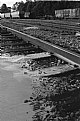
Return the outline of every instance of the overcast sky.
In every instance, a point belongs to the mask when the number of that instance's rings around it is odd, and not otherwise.
[[[22,1],[26,2],[26,0],[0,0],[0,8],[4,2],[7,6],[8,7],[12,7],[15,2],[19,2]]]
[[[14,3],[22,1],[26,2],[26,0],[0,0],[0,8],[4,2],[7,6],[8,7],[12,7]],[[80,0],[72,0],[73,1],[80,1]],[[46,0],[48,1],[50,0]],[[69,0],[67,0],[69,1],[71,1]],[[42,0],[42,1],[43,1],[44,0]],[[52,0],[52,1],[53,1],[54,0]],[[57,1],[58,0],[56,0],[56,1]]]

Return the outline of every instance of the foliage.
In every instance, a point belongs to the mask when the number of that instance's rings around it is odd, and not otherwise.
[[[44,8],[44,2],[39,1],[37,2],[36,3],[34,7],[33,6],[31,13],[31,17],[35,18],[34,17],[37,18],[35,17],[42,16],[44,15],[43,6]]]
[[[25,11],[24,8],[24,2],[22,1],[20,2],[15,2],[17,3],[13,4],[13,8],[12,6],[13,10],[19,11],[19,14],[20,18],[24,18]]]
[[[12,9],[14,10],[18,10],[19,2],[15,2],[17,3],[13,4]]]
[[[3,4],[1,7],[1,13],[5,13],[9,11],[9,10],[6,4]]]
[[[24,11],[24,2],[22,1],[20,2],[19,3],[18,8],[17,8],[20,12],[23,11]]]
[[[24,2],[23,1],[19,2],[18,8],[19,12],[19,14],[20,18],[24,18],[24,13],[25,15],[24,8]]]
[[[19,10],[19,12],[22,19],[23,17],[25,12],[30,12],[30,17],[33,18],[37,18],[41,16],[43,17],[44,16],[49,16],[47,15],[54,16],[55,12],[55,10],[60,9],[71,9],[79,7],[78,8],[80,7],[80,2],[79,1],[73,2],[75,1],[42,1],[34,0],[34,2],[31,0],[26,0],[25,4],[23,1],[19,2],[17,2],[14,4],[13,5],[13,10]],[[1,12],[4,13],[8,11],[8,9],[6,5],[7,4],[3,4],[1,7]]]
[[[60,9],[68,9],[73,8],[80,7],[80,2],[76,1],[78,2],[70,1],[36,1],[34,2],[27,0],[28,1],[24,4],[25,8],[24,10],[27,12],[28,12],[32,13],[30,15],[31,18],[37,18],[39,16],[51,15],[54,16],[55,10]]]

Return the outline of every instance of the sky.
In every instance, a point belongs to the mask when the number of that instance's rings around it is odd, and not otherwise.
[[[4,2],[7,6],[8,7],[12,7],[14,3],[24,1],[22,2],[26,2],[26,0],[0,0],[0,8]],[[80,0],[72,0],[75,1],[80,1]],[[69,1],[70,1],[71,0],[69,0]]]
[[[4,2],[7,6],[8,7],[12,7],[14,3],[24,1],[22,2],[26,2],[26,0],[0,0],[0,8]]]

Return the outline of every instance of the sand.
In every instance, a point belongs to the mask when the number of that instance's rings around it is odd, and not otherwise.
[[[28,76],[23,74],[23,72],[20,68],[18,64],[14,63],[4,60],[1,59],[0,62],[0,121],[32,121],[32,118],[31,118],[33,114],[32,108],[26,103],[25,105],[24,100],[29,99],[30,96],[32,92],[31,83],[32,83],[32,79]]]

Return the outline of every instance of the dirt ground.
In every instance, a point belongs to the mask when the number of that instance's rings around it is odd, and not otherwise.
[[[0,59],[0,121],[32,121],[32,118],[31,118],[33,114],[32,108],[26,103],[25,105],[24,100],[29,99],[30,96],[32,92],[31,83],[32,83],[32,79],[27,76],[27,75],[25,76],[22,71],[18,65],[19,64],[11,63],[13,62],[3,61],[3,59]]]

